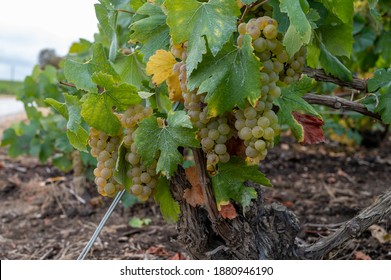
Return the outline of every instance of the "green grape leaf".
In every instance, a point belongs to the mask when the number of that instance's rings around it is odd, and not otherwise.
[[[72,146],[78,150],[82,151],[87,152],[87,148],[86,148],[89,136],[87,131],[81,125],[82,121],[80,113],[81,113],[81,108],[79,99],[75,96],[64,93],[65,103],[58,102],[57,100],[50,98],[46,98],[45,102],[50,105],[64,117],[67,121],[67,135],[69,142]]]
[[[34,138],[36,133],[39,128],[39,123],[35,121],[31,121],[28,125],[21,121],[19,124],[12,126],[14,127],[9,128],[4,131],[1,146],[8,146],[8,155],[11,157],[17,157],[24,154],[29,154],[30,144]]]
[[[353,47],[355,51],[356,52],[360,52],[364,51],[368,48],[372,47],[375,43],[376,38],[377,36],[373,30],[371,28],[365,27],[363,30],[354,36],[354,43]]]
[[[79,100],[77,96],[69,95],[71,94],[64,93],[65,101],[66,104],[69,117],[67,124],[67,129],[72,130],[70,131],[76,132],[79,128],[80,125],[82,121],[81,114],[81,105]]]
[[[232,157],[228,163],[218,163],[218,172],[211,178],[213,190],[219,212],[221,210],[221,206],[229,204],[231,198],[232,199],[243,206],[243,208],[249,206],[252,199],[257,198],[257,193],[254,188],[245,186],[245,181],[251,181],[262,185],[271,187],[272,186],[270,182],[263,173],[260,172],[257,165],[248,165],[241,159],[237,157]]]
[[[375,48],[376,53],[381,54],[381,56],[385,59],[388,64],[391,64],[391,52],[389,51],[389,47],[391,44],[391,31],[383,31],[382,35],[381,36],[376,44],[376,50]]]
[[[384,87],[391,86],[391,68],[390,68],[386,70],[384,69],[379,69],[374,72],[374,77],[368,80],[368,91],[370,92],[374,92],[378,90],[379,88]]]
[[[180,208],[178,202],[174,200],[170,191],[170,187],[169,182],[166,178],[162,177],[159,177],[157,186],[156,187],[156,192],[154,196],[155,201],[159,204],[160,208],[160,210],[164,219],[168,222],[174,223],[178,221],[179,214],[181,213]]]
[[[142,43],[141,51],[144,55],[144,61],[147,61],[157,50],[162,49],[167,49],[170,43],[169,28],[166,23],[166,16],[163,11],[161,7],[155,4],[150,3],[146,3],[137,10],[137,15],[144,16],[140,19],[135,19],[135,22],[131,25],[131,29],[133,32],[130,37],[130,41],[134,43],[138,42]]]
[[[144,5],[147,0],[132,0],[134,1],[130,1],[130,5],[133,10],[136,11],[143,5]]]
[[[123,185],[127,191],[130,191],[130,187],[132,186],[132,179],[127,176],[127,172],[130,165],[129,164],[125,159],[125,157],[128,151],[126,147],[125,147],[122,142],[118,150],[118,158],[116,163],[116,167],[114,171],[114,179],[119,183]]]
[[[348,25],[349,24],[342,24],[338,25],[327,25],[318,29],[321,34],[322,40],[325,46],[333,55],[350,57],[352,52],[354,39],[352,34],[353,30],[352,24]]]
[[[391,88],[389,88],[386,92],[382,93],[379,98],[379,104],[377,108],[376,107],[376,112],[380,113],[382,121],[386,124],[391,124]]]
[[[189,127],[190,120],[182,121],[187,117],[185,111],[172,112],[171,110],[168,114],[167,125],[159,128],[158,119],[154,116],[145,119],[139,123],[139,127],[136,132],[135,142],[144,164],[148,165],[152,164],[153,160],[159,155],[156,172],[161,172],[165,176],[169,177],[177,170],[177,166],[183,162],[183,155],[178,151],[178,147],[199,147],[199,143],[195,137],[195,129]]]
[[[66,59],[64,65],[64,73],[67,80],[72,83],[77,87],[77,89],[95,93],[97,90],[96,84],[93,83],[91,79],[91,74],[89,70],[89,66],[88,63],[81,63],[70,59]]]
[[[289,55],[291,56],[298,51],[303,45],[307,45],[310,41],[312,33],[311,25],[301,7],[300,1],[294,0],[280,0],[280,8],[282,12],[287,13],[290,21],[290,25],[284,37],[283,43]]]
[[[108,40],[110,40],[115,32],[116,22],[116,13],[111,9],[109,5],[97,4],[95,4],[95,10],[96,18],[97,18],[99,22],[100,34],[104,36]]]
[[[66,104],[64,103],[62,103],[52,98],[47,98],[46,97],[45,102],[51,106],[67,120],[69,119],[69,116]]]
[[[88,53],[92,45],[92,43],[87,40],[83,39],[79,39],[79,42],[74,42],[69,49],[69,54],[76,54],[80,55]]]
[[[273,8],[273,17],[278,23],[278,31],[283,33],[285,34],[288,28],[290,23],[288,15],[286,13],[282,13],[280,9],[280,4],[279,0],[269,0],[268,2]]]
[[[352,22],[353,17],[354,13],[353,6],[353,0],[317,0],[317,1],[322,3],[331,13],[335,15],[344,23],[351,24]]]
[[[346,66],[342,64],[340,60],[328,51],[324,44],[320,42],[320,52],[319,61],[321,64],[326,73],[341,79],[342,80],[347,81],[351,81],[352,79],[352,74],[348,68],[346,68]]]
[[[260,96],[260,70],[261,64],[254,54],[252,49],[250,36],[246,35],[244,38],[242,47],[238,48],[229,43],[225,45],[216,57],[208,53],[198,67],[188,79],[188,86],[190,90],[198,89],[198,93],[202,93],[207,92],[206,101],[208,104],[208,114],[211,116],[216,116],[232,110],[236,105],[244,109],[247,99],[252,105]]]
[[[174,43],[177,44],[188,41],[188,57],[186,63],[189,76],[193,70],[197,68],[198,63],[202,61],[202,57],[206,52],[206,42],[203,36],[207,39],[208,46],[215,57],[236,30],[237,18],[240,14],[240,10],[235,0],[211,0],[207,2],[199,2],[195,0],[166,0],[165,5],[168,11],[167,22],[170,28],[170,33]]]
[[[87,131],[81,126],[78,126],[76,130],[76,131],[67,130],[67,136],[70,144],[75,148],[80,151],[87,152],[87,150],[86,146],[88,141],[89,135]]]
[[[304,94],[309,92],[315,85],[315,81],[305,76],[298,82],[287,87],[282,88],[282,96],[274,102],[281,108],[278,112],[278,116],[280,124],[287,124],[290,128],[293,134],[298,141],[298,142],[303,143],[305,142],[305,129],[303,125],[294,117],[293,112],[305,112],[320,119],[323,119],[314,108],[301,97]]]
[[[89,61],[85,63],[78,62],[73,60],[69,58],[65,60],[64,67],[64,73],[67,80],[75,85],[77,89],[87,91],[93,93],[98,93],[97,85],[92,79],[92,75],[96,72],[102,72],[111,75],[116,82],[120,80],[119,76],[109,62],[106,57],[105,51],[102,44],[97,43],[92,46],[93,54],[93,58]]]
[[[130,55],[123,55],[118,57],[114,66],[115,70],[120,76],[122,82],[133,85],[139,88],[142,86],[142,82],[146,80],[147,81],[151,79],[146,75],[145,68],[145,64],[143,61],[143,56],[139,51],[135,51]]]
[[[94,93],[86,94],[83,98],[83,103],[81,113],[82,116],[88,125],[111,135],[117,135],[121,128],[120,120],[114,115],[114,108],[118,111],[126,110],[128,106],[140,103],[142,99],[138,96],[136,87],[126,84],[116,85],[113,79],[113,77],[107,74],[99,72],[93,75],[92,78],[95,83],[103,86],[104,91],[98,94]]]

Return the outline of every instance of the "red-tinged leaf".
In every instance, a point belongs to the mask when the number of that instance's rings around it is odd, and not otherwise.
[[[163,247],[159,246],[152,246],[146,250],[146,253],[153,255],[160,256],[168,256],[172,255]]]
[[[175,255],[167,259],[170,260],[187,260],[187,258],[183,255],[180,253],[176,253]]]
[[[185,169],[186,176],[188,180],[192,186],[193,187],[189,189],[185,189],[183,197],[186,201],[189,204],[194,207],[198,205],[204,205],[204,197],[202,191],[200,179],[197,172],[197,168],[193,165],[192,167]]]
[[[305,114],[303,114],[296,112],[292,112],[292,114],[296,121],[303,127],[304,133],[304,137],[303,141],[299,142],[302,144],[317,144],[325,141],[323,131],[321,127],[324,123],[323,120],[320,119],[316,117]]]
[[[358,251],[354,252],[355,261],[356,260],[371,260],[371,257],[364,253],[365,252],[359,251]]]
[[[222,205],[221,206],[221,210],[219,211],[222,217],[225,218],[229,219],[233,219],[237,217],[237,213],[235,208],[234,207],[232,203],[228,203],[230,204]]]

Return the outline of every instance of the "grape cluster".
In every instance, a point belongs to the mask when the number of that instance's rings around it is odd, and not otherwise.
[[[189,92],[186,83],[186,68],[187,48],[186,44],[182,44],[183,48],[181,54],[182,61],[175,64],[173,68],[173,72],[178,74],[185,106],[191,121],[196,128],[198,128],[198,137],[201,142],[201,147],[206,154],[208,171],[213,172],[216,168],[217,163],[220,162],[225,163],[229,161],[230,156],[227,150],[226,142],[231,138],[232,134],[230,126],[227,123],[227,119],[225,116],[221,116],[213,118],[209,118],[207,104],[205,104],[205,94],[198,94],[194,91]],[[175,56],[179,49],[172,46],[171,51]]]
[[[91,155],[96,158],[97,158],[98,162],[97,166],[94,170],[95,182],[98,188],[98,192],[103,196],[107,196],[112,197],[119,191],[123,189],[123,186],[117,182],[113,177],[114,172],[118,155],[118,148],[121,140],[121,136],[111,136],[94,128],[90,128],[90,133],[89,144],[91,148]]]
[[[237,110],[235,113],[235,127],[238,132],[238,137],[243,140],[246,147],[245,152],[251,163],[257,163],[261,160],[265,159],[268,149],[272,148],[274,144],[274,137],[278,135],[280,131],[277,115],[271,109],[265,109],[263,103],[259,102],[256,107],[248,106],[243,110]]]
[[[280,79],[280,73],[284,73],[285,65],[289,60],[289,57],[278,37],[278,25],[276,21],[268,16],[264,16],[256,19],[252,19],[247,23],[241,23],[238,27],[239,36],[237,42],[240,47],[245,34],[251,35],[252,43],[256,55],[262,63],[261,73],[261,96],[254,108],[249,103],[244,110],[237,110],[235,113],[235,128],[237,129],[239,138],[244,141],[246,148],[245,152],[250,162],[257,163],[266,157],[268,149],[272,148],[274,144],[274,137],[279,136],[280,129],[277,116],[272,109],[273,107],[273,101],[281,95],[281,89],[277,83]]]
[[[133,106],[130,106],[120,117],[121,124],[125,129],[125,135],[123,140],[123,144],[127,151],[125,159],[129,164],[126,176],[132,180],[132,185],[129,190],[142,201],[146,201],[152,193],[157,184],[156,163],[156,159],[151,166],[146,166],[138,154],[136,145],[134,141],[135,136],[135,132],[138,126],[138,122],[146,117],[150,116],[153,112],[150,107],[144,107],[140,105]]]
[[[290,84],[294,82],[299,80],[300,76],[302,73],[305,65],[306,51],[306,47],[303,46],[296,54],[285,63],[284,71],[280,74],[280,80],[287,84]]]

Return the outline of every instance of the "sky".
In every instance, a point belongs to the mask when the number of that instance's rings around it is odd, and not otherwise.
[[[55,50],[57,55],[66,55],[72,43],[82,38],[92,41],[94,33],[98,32],[97,24],[98,22],[95,16],[94,4],[99,0],[0,0],[0,80],[12,80],[22,81],[26,75],[31,74],[32,69],[38,62],[38,57],[40,50],[47,48]]]

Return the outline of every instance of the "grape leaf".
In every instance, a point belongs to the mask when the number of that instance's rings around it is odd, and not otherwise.
[[[30,121],[30,123],[26,125],[23,121],[12,127],[5,130],[4,131],[1,143],[1,146],[8,146],[9,144],[8,151],[8,155],[11,157],[17,157],[23,154],[29,154],[30,144],[34,138],[36,133],[39,128],[39,123],[35,121]],[[47,147],[51,147],[50,145]]]
[[[378,89],[382,87],[391,86],[391,68],[390,68],[386,70],[384,69],[379,69],[374,72],[374,76],[373,78],[368,80],[368,91],[370,92],[374,92],[378,90]]]
[[[155,4],[147,2],[141,7],[137,11],[137,15],[141,15],[143,17],[140,19],[135,19],[134,23],[131,25],[131,29],[133,32],[130,37],[130,42],[136,43],[137,41],[142,43],[141,51],[144,55],[144,61],[148,60],[157,50],[162,49],[167,49],[170,43],[169,28],[166,23],[166,16],[163,11],[161,7]]]
[[[383,31],[382,35],[381,36],[376,44],[376,50],[375,48],[376,53],[381,54],[381,55],[386,61],[386,63],[391,64],[391,52],[389,51],[389,47],[391,44],[391,31]]]
[[[103,86],[104,91],[98,94],[94,93],[89,93],[82,98],[84,102],[82,106],[81,114],[88,125],[111,135],[117,135],[121,128],[120,122],[113,112],[114,107],[119,111],[125,110],[128,106],[140,103],[142,99],[138,96],[136,87],[126,84],[116,85],[112,76],[100,72],[93,75],[92,78],[95,83]]]
[[[159,85],[166,80],[173,74],[173,67],[176,62],[176,61],[174,57],[170,52],[163,50],[158,50],[154,55],[149,58],[146,69],[147,75],[153,75],[152,80],[154,84]]]
[[[288,15],[286,13],[282,13],[280,9],[280,4],[279,0],[269,0],[268,2],[273,8],[273,17],[278,23],[278,31],[283,33],[285,34],[288,28],[290,23]]]
[[[101,36],[105,36],[107,40],[109,40],[110,41],[112,37],[115,32],[116,24],[116,19],[115,12],[110,6],[110,5],[99,4],[95,4],[95,10],[96,18],[98,19],[99,23],[100,32]]]
[[[346,68],[346,66],[341,63],[341,61],[328,51],[323,43],[320,42],[320,52],[319,61],[327,74],[330,74],[345,81],[351,81],[352,79],[352,74],[348,68]]]
[[[283,43],[289,55],[291,56],[298,51],[304,45],[308,44],[310,41],[312,33],[311,25],[301,7],[300,1],[294,0],[280,0],[280,8],[282,12],[287,13],[290,21],[290,25],[284,37]]]
[[[189,90],[195,90],[198,86],[198,93],[208,92],[205,100],[208,104],[208,114],[211,116],[221,115],[225,112],[230,111],[237,106],[244,109],[247,99],[252,105],[260,96],[260,88],[261,84],[259,71],[261,64],[254,54],[251,44],[251,39],[247,34],[244,38],[242,48],[237,48],[230,43],[226,44],[216,57],[208,53],[198,67],[188,79],[188,86]]]
[[[144,5],[147,0],[132,0],[134,1],[130,1],[130,3],[129,3],[131,7],[134,11],[136,11],[143,5]]]
[[[212,186],[218,209],[220,211],[222,206],[230,204],[230,199],[232,199],[244,207],[246,207],[250,205],[251,200],[256,198],[257,194],[254,188],[245,186],[244,182],[248,180],[262,185],[272,187],[270,181],[266,178],[264,174],[259,171],[257,165],[248,165],[241,159],[237,157],[232,157],[228,163],[219,163],[217,174],[211,178],[212,182]]]
[[[155,157],[159,155],[156,172],[160,172],[169,178],[177,169],[177,165],[183,162],[183,155],[178,151],[178,147],[199,147],[199,143],[195,137],[195,129],[193,129],[189,118],[184,111],[172,112],[172,111],[168,113],[167,124],[160,128],[157,119],[154,115],[145,119],[139,123],[139,127],[136,132],[135,142],[143,162],[147,165],[151,165]]]
[[[88,140],[89,135],[87,131],[81,125],[82,121],[80,113],[81,111],[81,107],[79,99],[75,96],[64,93],[65,103],[58,102],[57,100],[50,98],[46,98],[45,102],[50,105],[62,115],[67,121],[67,136],[70,143],[73,147],[81,151],[87,151],[86,147]]]
[[[308,92],[315,86],[315,81],[307,77],[303,77],[300,81],[296,83],[282,89],[282,96],[274,102],[281,108],[278,112],[278,116],[280,124],[287,124],[291,129],[293,134],[298,141],[299,142],[303,142],[305,139],[305,134],[304,127],[296,120],[292,114],[292,112],[304,111],[320,119],[322,118],[315,109],[300,96]]]
[[[92,46],[93,54],[93,58],[89,61],[85,63],[78,62],[73,60],[69,58],[65,60],[64,67],[64,73],[67,80],[75,85],[77,89],[87,91],[93,93],[98,93],[97,85],[92,79],[92,75],[96,72],[102,72],[111,75],[115,81],[119,81],[120,78],[106,58],[106,55],[102,44],[97,43]]]
[[[165,5],[168,11],[167,21],[174,44],[182,43],[188,40],[188,57],[186,63],[189,76],[193,70],[197,68],[198,63],[202,61],[202,55],[206,53],[206,43],[203,35],[207,38],[208,45],[214,57],[218,53],[236,30],[237,18],[241,13],[235,0],[211,0],[207,2],[199,2],[195,0],[166,0]]]
[[[158,184],[156,188],[156,192],[154,196],[155,201],[159,204],[160,208],[160,210],[164,219],[168,222],[170,222],[174,223],[178,221],[178,217],[180,213],[180,208],[178,202],[174,200],[170,191],[170,188],[169,183],[167,179],[163,177],[159,177]]]
[[[322,3],[329,11],[337,16],[342,22],[347,23],[352,23],[353,15],[354,15],[353,4],[353,0],[317,0],[317,1]]]
[[[352,51],[354,39],[352,33],[352,24],[348,25],[349,24],[340,24],[338,25],[327,25],[319,29],[323,42],[326,47],[333,55],[350,57]]]
[[[321,127],[325,124],[324,123],[322,119],[305,114],[301,114],[297,112],[292,112],[292,114],[294,118],[303,128],[304,134],[303,141],[300,142],[300,144],[308,145],[317,144],[325,141],[323,131]]]
[[[379,104],[377,108],[376,107],[376,112],[380,113],[381,115],[382,121],[386,124],[391,124],[391,89],[389,88],[386,92],[382,93],[379,98]]]
[[[115,65],[114,63],[114,68],[121,78],[121,81],[135,86],[139,89],[142,85],[143,80],[148,82],[149,78],[146,74],[145,65],[142,54],[138,51],[134,51],[131,55],[120,55],[117,59]]]
[[[154,55],[149,58],[146,69],[148,75],[153,75],[152,80],[154,84],[159,85],[165,80],[169,91],[169,99],[173,102],[178,101],[183,102],[182,92],[179,79],[179,75],[173,72],[173,67],[177,62],[175,58],[172,53],[164,50],[158,50]]]
[[[122,142],[118,150],[118,158],[116,164],[116,166],[114,172],[114,179],[119,183],[123,185],[127,191],[129,191],[131,186],[132,186],[132,180],[128,175],[127,177],[127,172],[130,165],[129,164],[125,159],[125,157],[128,151],[126,147],[125,148]]]

